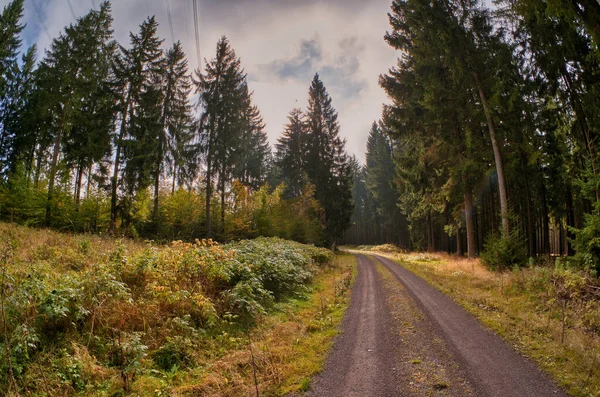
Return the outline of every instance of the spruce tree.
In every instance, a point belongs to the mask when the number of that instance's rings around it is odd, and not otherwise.
[[[306,171],[309,179],[315,186],[315,196],[324,209],[326,221],[326,239],[325,244],[334,243],[349,226],[352,213],[352,172],[345,150],[345,142],[339,135],[340,128],[337,113],[332,105],[332,101],[325,87],[318,74],[316,74],[309,89],[309,103],[307,113],[307,152]]]
[[[111,231],[115,232],[118,207],[118,192],[121,185],[129,195],[150,185],[156,159],[158,139],[162,126],[162,90],[161,77],[163,72],[164,60],[161,48],[162,42],[156,35],[158,24],[153,16],[142,23],[138,34],[130,33],[131,49],[121,48],[115,59],[115,89],[119,92],[118,107],[119,111],[118,124],[118,131],[115,135],[115,152],[111,184]],[[120,166],[125,163],[124,171]]]
[[[306,172],[307,142],[307,132],[305,116],[301,109],[294,108],[288,116],[288,122],[283,133],[276,143],[276,155],[275,162],[280,171],[280,176],[282,181],[286,186],[284,197],[288,199],[300,197],[307,181]]]
[[[217,44],[216,57],[207,63],[205,73],[197,69],[196,76],[196,91],[199,95],[199,105],[203,110],[200,120],[201,137],[206,159],[206,206],[205,211],[206,215],[205,226],[207,236],[212,237],[212,228],[211,205],[215,172],[217,176],[217,189],[220,193],[221,203],[221,227],[224,227],[226,186],[234,166],[236,158],[240,151],[240,145],[244,114],[247,96],[246,77],[241,67],[241,63],[224,35]]]
[[[109,70],[107,58],[110,54],[111,44],[107,42],[112,34],[110,27],[112,20],[108,3],[104,3],[100,11],[92,11],[67,28],[58,38],[54,39],[38,69],[38,85],[42,92],[41,105],[47,121],[49,135],[53,141],[48,179],[48,195],[45,222],[49,224],[52,216],[53,198],[58,167],[62,149],[70,138],[70,134],[78,122],[82,123],[86,116],[95,117],[95,109],[87,107],[96,102],[93,85],[102,84]],[[96,63],[104,60],[104,66]]]
[[[173,175],[176,179],[177,172],[175,168],[179,169],[184,168],[183,164],[189,157],[190,130],[192,122],[191,109],[188,98],[191,90],[191,77],[188,72],[188,65],[180,42],[176,42],[167,52],[165,61],[166,67],[163,86],[164,86],[161,123],[163,127],[159,134],[154,172],[154,206],[153,210],[155,221],[158,217],[160,177],[165,171],[166,162],[170,160],[173,166]]]
[[[78,80],[82,92],[80,98],[78,112],[74,115],[70,134],[65,138],[64,149],[65,163],[75,170],[75,194],[76,210],[78,210],[81,195],[83,176],[85,172],[89,181],[93,165],[111,155],[111,137],[113,128],[116,94],[113,90],[113,65],[116,43],[112,39],[112,20],[110,3],[104,1],[98,11],[93,11],[80,20],[81,36],[80,49],[94,64],[80,70]]]
[[[20,35],[24,27],[21,23],[23,15],[23,0],[14,0],[3,8],[0,18],[0,136],[0,175],[6,173],[7,161],[11,151],[12,139],[10,128],[10,120],[14,115],[15,102],[18,102],[21,88],[19,77],[20,68],[18,62],[18,51],[21,44],[21,40]]]

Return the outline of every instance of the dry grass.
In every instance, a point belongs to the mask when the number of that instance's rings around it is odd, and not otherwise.
[[[480,264],[479,260],[470,260],[442,253],[402,253],[374,252],[397,261],[448,295],[515,347],[524,355],[533,359],[573,396],[587,397],[600,396],[600,332],[585,325],[584,316],[594,324],[600,322],[600,314],[598,301],[573,300],[566,310],[564,319],[565,327],[563,332],[563,318],[559,295],[555,289],[557,274],[553,269],[534,267],[501,274],[492,272]],[[531,290],[529,284],[539,283],[538,290]]]
[[[252,257],[248,267],[237,266],[233,258],[242,258],[226,246],[166,245],[91,235],[73,235],[0,223],[0,249],[9,254],[9,260],[0,262],[0,270],[11,277],[0,280],[0,289],[11,291],[11,310],[0,310],[15,317],[12,325],[25,324],[24,332],[17,334],[17,326],[7,329],[13,334],[10,357],[21,360],[24,369],[12,391],[2,390],[7,383],[0,384],[0,395],[168,396],[253,396],[257,386],[262,396],[281,395],[306,389],[313,374],[320,370],[346,307],[355,261],[352,255],[341,255],[335,258],[327,250],[281,241],[256,241],[235,243],[233,247],[252,247]],[[261,317],[247,317],[226,299],[252,300],[254,291],[232,294],[226,270],[241,272],[263,263],[275,266],[284,260],[272,253],[298,259],[297,268],[302,257],[312,277],[280,300],[266,301]],[[27,357],[19,354],[17,343],[28,344]],[[154,354],[162,351],[167,356],[163,361]],[[266,277],[279,274],[267,267]],[[7,337],[0,334],[0,346]],[[6,375],[0,371],[0,380],[6,380]]]

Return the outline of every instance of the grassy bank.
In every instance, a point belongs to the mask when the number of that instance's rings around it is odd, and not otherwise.
[[[0,395],[66,396],[73,395],[117,396],[122,395],[232,395],[247,396],[259,389],[262,395],[277,395],[306,388],[310,375],[319,369],[346,305],[352,275],[353,257],[335,256],[329,251],[278,239],[260,239],[221,245],[208,241],[196,241],[195,245],[176,242],[167,246],[96,236],[76,236],[0,223]]]
[[[361,247],[372,253],[377,253],[397,261],[451,297],[510,343],[524,355],[533,359],[573,396],[600,396],[600,297],[598,280],[585,273],[563,269],[559,266],[533,266],[500,274],[489,271],[476,260],[470,260],[444,254],[398,253],[386,246],[383,251],[373,247]]]

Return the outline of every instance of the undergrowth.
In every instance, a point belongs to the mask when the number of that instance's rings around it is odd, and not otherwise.
[[[283,306],[295,301],[295,311],[313,301],[315,277],[322,283],[349,279],[347,266],[342,273],[331,251],[274,238],[265,238],[222,245],[204,239],[193,244],[177,242],[162,247],[149,242],[118,241],[97,236],[76,236],[4,224],[0,225],[0,395],[167,395],[176,387],[183,390],[194,382],[210,384],[211,364],[234,352],[245,352],[256,339],[273,316],[279,316]],[[326,310],[343,310],[341,295],[339,305]],[[326,285],[332,292],[338,289],[337,285]],[[285,312],[293,318],[294,310]],[[255,367],[265,364],[253,362]],[[242,377],[251,378],[247,372]]]

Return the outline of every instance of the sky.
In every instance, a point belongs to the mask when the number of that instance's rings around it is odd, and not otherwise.
[[[309,85],[315,73],[319,73],[332,98],[333,105],[338,111],[342,135],[347,141],[347,151],[363,162],[367,137],[372,123],[381,117],[382,104],[388,101],[384,92],[378,85],[378,77],[395,64],[399,54],[386,44],[383,37],[389,26],[387,18],[391,0],[197,0],[199,7],[200,51],[201,59],[211,59],[214,55],[217,41],[222,35],[226,35],[245,69],[254,100],[263,115],[270,141],[273,145],[284,129],[288,114],[294,107],[306,108]],[[196,69],[198,65],[194,35],[192,0],[169,0],[172,14],[173,37],[168,23],[167,0],[112,0],[115,38],[126,48],[129,44],[129,32],[136,31],[147,15],[155,15],[160,25],[158,33],[165,41],[165,47],[171,46],[173,39],[182,41],[191,67]],[[24,45],[38,44],[38,48],[43,49],[70,23],[90,10],[93,5],[99,6],[101,0],[71,0],[72,11],[67,0],[25,0],[25,18]],[[0,7],[7,5],[10,0],[0,0]]]

